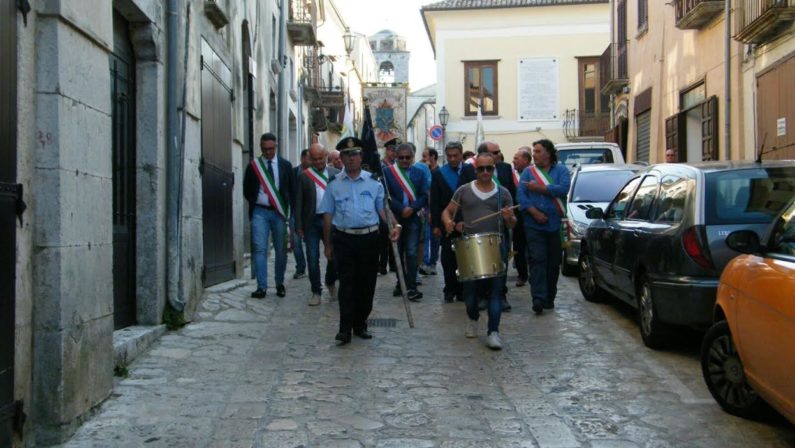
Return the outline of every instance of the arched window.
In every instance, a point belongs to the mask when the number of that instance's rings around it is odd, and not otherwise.
[[[379,70],[379,82],[384,83],[393,83],[395,79],[395,71],[393,63],[390,61],[385,61],[380,64]]]

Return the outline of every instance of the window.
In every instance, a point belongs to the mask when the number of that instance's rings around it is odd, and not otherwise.
[[[633,200],[626,217],[627,219],[640,220],[648,220],[655,202],[657,196],[658,184],[658,179],[654,176],[646,176],[643,180]]]
[[[770,251],[775,254],[791,256],[795,256],[795,203],[778,219],[771,233],[770,244]]]
[[[616,193],[634,173],[633,171],[615,170],[608,171],[586,172],[580,172],[576,177],[574,187],[570,197],[570,203],[585,202],[608,202],[612,200]]]
[[[498,115],[497,69],[497,61],[472,61],[470,62],[465,62],[465,115],[472,116],[477,114],[478,106],[480,106],[482,115]]]
[[[682,221],[689,189],[687,179],[673,175],[667,175],[662,180],[661,184],[660,197],[654,218],[654,222],[673,224],[678,223]]]
[[[648,0],[638,0],[637,6],[638,12],[638,34],[645,32],[648,28]]]
[[[624,214],[636,188],[640,182],[640,177],[632,179],[618,194],[611,205],[607,213],[607,219],[624,219]]]
[[[379,82],[384,83],[393,83],[395,80],[395,71],[393,63],[390,61],[385,61],[380,64],[379,71]]]
[[[706,224],[711,225],[742,224],[768,224],[781,211],[795,194],[795,168],[789,167],[774,168],[770,167],[714,172],[705,174],[705,206]]]

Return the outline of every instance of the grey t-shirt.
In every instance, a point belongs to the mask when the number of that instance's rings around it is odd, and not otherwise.
[[[475,180],[459,187],[452,197],[452,201],[456,203],[461,211],[464,222],[464,234],[487,233],[499,233],[501,229],[505,227],[505,222],[499,222],[503,219],[501,215],[497,215],[474,224],[470,225],[472,221],[489,214],[497,212],[501,208],[510,207],[513,205],[511,196],[508,190],[503,187],[494,184],[494,189],[490,192],[480,192],[474,184]],[[500,198],[498,202],[497,188],[499,188]]]

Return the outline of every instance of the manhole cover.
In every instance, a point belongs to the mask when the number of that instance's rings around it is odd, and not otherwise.
[[[398,319],[390,318],[372,318],[368,320],[368,327],[392,328],[396,327]]]

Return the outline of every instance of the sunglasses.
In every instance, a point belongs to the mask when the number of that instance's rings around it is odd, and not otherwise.
[[[494,165],[486,165],[484,166],[480,166],[476,167],[477,172],[493,172],[495,167]]]
[[[397,159],[400,160],[411,160],[415,157],[411,156],[398,156]]]

